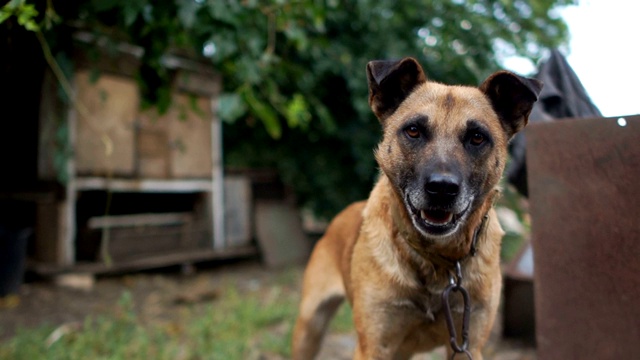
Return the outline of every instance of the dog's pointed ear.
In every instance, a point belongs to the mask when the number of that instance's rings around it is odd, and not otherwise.
[[[378,61],[372,61],[367,64],[367,74],[369,89],[369,104],[375,114],[379,119],[382,122],[395,111],[403,100],[419,85],[426,82],[426,76],[420,64],[414,58],[405,58],[401,60],[386,61],[382,60]]]
[[[505,131],[510,139],[516,133],[524,128],[528,121],[528,117],[543,87],[543,83],[536,79],[522,77],[507,71],[500,71],[493,74],[482,83],[479,88],[489,98],[493,108],[497,114]]]

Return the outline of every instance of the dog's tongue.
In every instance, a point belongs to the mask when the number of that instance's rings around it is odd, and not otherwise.
[[[436,225],[441,225],[446,224],[452,221],[453,217],[453,213],[439,210],[435,210],[429,211],[421,210],[420,214],[422,219],[429,223]]]

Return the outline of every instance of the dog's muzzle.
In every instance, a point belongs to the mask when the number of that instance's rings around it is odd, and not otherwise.
[[[406,191],[405,196],[405,202],[416,228],[426,236],[435,237],[447,236],[456,231],[461,221],[465,216],[471,202],[465,194],[462,183],[455,175],[436,173],[428,177],[423,187]]]

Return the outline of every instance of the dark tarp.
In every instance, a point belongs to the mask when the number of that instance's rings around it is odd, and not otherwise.
[[[564,57],[559,51],[554,49],[547,60],[540,64],[538,72],[534,77],[544,82],[544,86],[529,118],[530,123],[554,121],[566,118],[585,118],[602,117],[601,112],[591,101],[579,79]],[[506,170],[506,176],[509,182],[514,185],[521,194],[528,196],[525,154],[525,134],[521,132],[515,136],[510,145],[511,161]]]

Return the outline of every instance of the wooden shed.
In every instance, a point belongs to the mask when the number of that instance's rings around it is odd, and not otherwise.
[[[257,250],[252,246],[251,189],[249,180],[241,176],[223,177],[221,124],[215,112],[221,79],[210,67],[183,57],[167,55],[162,59],[163,65],[175,76],[171,91],[171,107],[161,115],[155,109],[141,110],[141,94],[134,75],[142,49],[126,44],[118,44],[116,57],[101,55],[98,62],[90,61],[85,52],[79,52],[75,57],[76,68],[71,81],[76,101],[65,103],[60,95],[58,82],[52,74],[46,74],[42,90],[39,132],[38,176],[41,181],[58,184],[62,191],[58,196],[39,199],[37,206],[34,269],[46,273],[68,271],[105,272],[188,263],[224,257],[252,254]],[[77,33],[74,40],[96,47],[101,54],[105,54],[98,39],[87,33]]]

